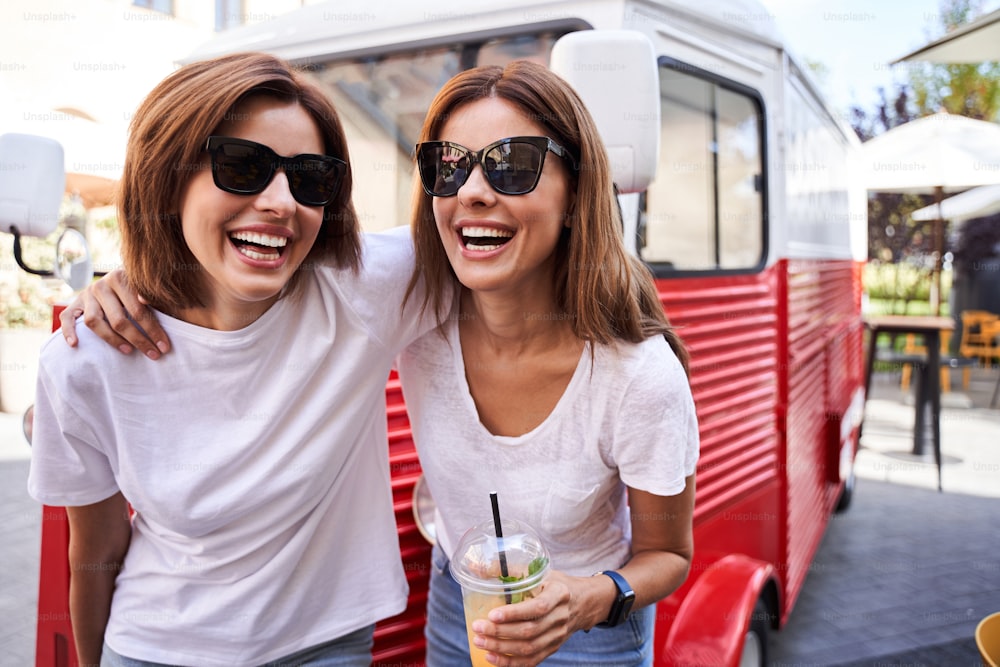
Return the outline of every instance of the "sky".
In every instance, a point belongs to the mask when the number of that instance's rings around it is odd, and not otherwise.
[[[890,66],[890,62],[926,44],[942,34],[939,0],[795,0],[760,0],[772,16],[784,38],[790,52],[796,55],[801,63],[805,60],[822,62],[828,69],[826,76],[818,79],[821,87],[835,110],[846,113],[853,104],[871,111],[878,100],[876,89],[881,84],[890,95],[894,90],[894,81],[906,81],[906,64]],[[982,14],[1000,8],[1000,0],[983,0]]]

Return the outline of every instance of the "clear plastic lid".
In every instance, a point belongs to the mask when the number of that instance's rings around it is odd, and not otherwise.
[[[508,593],[535,588],[549,571],[549,554],[535,531],[525,524],[515,519],[503,519],[501,524],[503,537],[497,538],[493,520],[486,521],[471,528],[464,534],[456,548],[450,564],[450,569],[456,580],[464,587],[488,593]]]

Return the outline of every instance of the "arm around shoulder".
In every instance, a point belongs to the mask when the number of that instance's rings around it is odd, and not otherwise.
[[[100,280],[91,284],[73,299],[60,315],[60,327],[65,341],[72,347],[77,345],[76,319],[82,316],[84,323],[108,344],[119,349],[124,354],[129,354],[136,348],[152,360],[169,351],[169,339],[151,310],[129,284],[122,269],[116,269]]]

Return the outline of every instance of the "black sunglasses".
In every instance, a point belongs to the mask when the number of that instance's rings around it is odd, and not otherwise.
[[[336,195],[347,166],[346,161],[326,155],[302,154],[291,157],[280,156],[267,146],[253,141],[223,136],[210,136],[205,147],[211,158],[212,172],[215,185],[225,192],[242,195],[258,194],[266,188],[279,168],[284,169],[292,196],[299,203],[308,206],[324,206],[330,203]]]
[[[476,152],[452,142],[434,141],[420,143],[415,146],[417,166],[423,188],[428,195],[439,197],[453,197],[467,180],[471,171],[477,164],[481,165],[487,181],[499,193],[509,195],[520,195],[530,193],[537,186],[548,150],[568,161],[575,171],[576,165],[569,151],[549,138],[536,136],[518,136],[498,140]]]

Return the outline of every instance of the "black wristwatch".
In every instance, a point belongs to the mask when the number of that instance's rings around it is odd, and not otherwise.
[[[609,576],[614,582],[618,591],[617,595],[612,605],[610,613],[606,621],[598,624],[599,627],[613,627],[621,624],[628,618],[635,600],[635,594],[631,587],[623,576],[617,572],[612,570],[608,570],[598,573]]]

